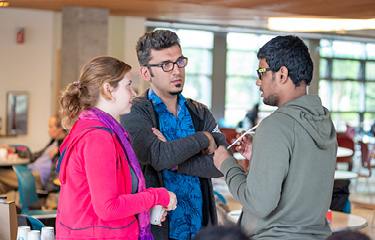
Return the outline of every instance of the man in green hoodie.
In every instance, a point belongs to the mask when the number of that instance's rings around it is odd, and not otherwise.
[[[261,90],[264,104],[278,107],[278,109],[262,121],[257,128],[254,136],[245,136],[237,145],[237,150],[250,161],[248,175],[233,156],[222,145],[215,151],[213,159],[216,167],[223,173],[230,191],[243,207],[239,223],[253,239],[285,239],[292,240],[325,239],[332,233],[325,217],[331,201],[333,186],[337,147],[336,132],[328,110],[323,106],[319,97],[314,95],[307,95],[307,87],[312,80],[313,64],[307,47],[299,37],[289,35],[275,37],[263,46],[258,52],[259,66],[256,84]]]

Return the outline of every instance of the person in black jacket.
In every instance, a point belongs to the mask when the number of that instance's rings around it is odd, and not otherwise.
[[[168,213],[168,217],[161,227],[152,226],[151,230],[155,239],[190,239],[204,226],[217,224],[216,209],[212,186],[211,178],[223,176],[213,165],[212,154],[217,145],[227,145],[224,135],[219,131],[218,126],[213,116],[206,106],[193,100],[184,98],[182,92],[185,80],[185,70],[188,60],[182,53],[177,33],[165,30],[159,30],[145,33],[139,40],[136,47],[140,68],[140,72],[143,79],[150,83],[150,87],[139,97],[133,100],[132,112],[121,116],[120,120],[122,125],[131,135],[132,146],[140,163],[146,182],[147,187],[165,187],[176,194],[178,200],[177,209]]]

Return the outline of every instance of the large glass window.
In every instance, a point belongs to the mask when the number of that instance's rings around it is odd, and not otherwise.
[[[225,108],[225,114],[226,124],[234,126],[245,117],[247,111],[251,109],[255,104],[260,103],[259,111],[271,111],[272,108],[263,104],[260,97],[259,89],[255,84],[257,78],[256,69],[258,69],[258,62],[257,55],[258,49],[274,36],[268,35],[264,35],[245,33],[227,33],[227,54],[226,85]]]
[[[203,103],[209,108],[211,107],[212,73],[212,64],[213,32],[190,30],[177,30],[176,32],[180,38],[183,54],[189,58],[189,62],[186,68],[186,79],[183,93],[185,97],[188,97]]]
[[[322,98],[323,104],[331,110],[333,120],[338,131],[344,131],[347,124],[354,127],[363,127],[363,131],[368,131],[374,119],[370,119],[375,115],[375,99],[374,95],[375,89],[375,56],[373,52],[375,51],[375,44],[369,44],[358,42],[343,41],[327,40],[325,39],[320,41],[320,54],[321,58],[319,71],[321,79],[319,83],[319,94]]]
[[[259,89],[255,84],[257,77],[258,60],[256,56],[258,49],[275,36],[266,34],[230,32],[226,33],[227,41],[226,48],[213,49],[215,34],[211,31],[180,29],[169,29],[176,32],[180,37],[183,54],[190,59],[186,71],[186,80],[183,94],[205,104],[211,109],[212,87],[213,51],[226,52],[226,69],[225,96],[224,116],[226,125],[234,127],[240,121],[244,119],[246,112],[258,103],[260,112],[259,116],[260,120],[277,108],[263,104]],[[369,43],[339,40],[321,39],[320,44],[320,57],[319,68],[319,94],[325,107],[331,111],[333,120],[338,130],[345,130],[346,124],[368,131],[374,121],[375,113],[375,43]]]

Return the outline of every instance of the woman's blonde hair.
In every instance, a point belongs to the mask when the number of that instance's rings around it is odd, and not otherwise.
[[[70,83],[61,94],[60,101],[61,110],[60,111],[62,119],[62,124],[64,128],[70,128],[73,119],[79,115],[81,111],[94,107],[98,102],[100,94],[105,98],[110,98],[104,94],[102,86],[106,83],[109,83],[113,88],[117,88],[118,84],[131,69],[131,66],[115,58],[107,56],[95,57],[87,63],[81,70],[79,78],[77,82]]]

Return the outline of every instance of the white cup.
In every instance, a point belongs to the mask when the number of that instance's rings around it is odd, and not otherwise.
[[[155,225],[159,225],[161,223],[160,221],[164,212],[164,210],[161,205],[157,205],[153,208],[151,208],[150,221],[151,224]]]
[[[27,240],[41,240],[40,237],[40,231],[38,230],[33,230],[29,231],[27,236]]]
[[[41,234],[41,240],[54,240],[54,227],[46,226],[47,227],[42,227]]]
[[[0,148],[0,159],[4,160],[7,159],[8,154],[8,150],[5,148]]]
[[[20,226],[18,227],[17,236],[17,240],[27,240],[28,234],[28,233],[30,230],[30,226]]]

